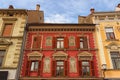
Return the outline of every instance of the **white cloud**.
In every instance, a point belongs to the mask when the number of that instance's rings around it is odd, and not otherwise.
[[[66,19],[66,16],[58,14],[53,14],[55,15],[52,15],[48,17],[46,17],[45,22],[48,23],[70,23],[70,21],[67,17]]]
[[[34,10],[36,6],[36,4],[40,4],[41,6],[41,10],[44,11],[45,15],[45,22],[60,23],[68,23],[72,22],[77,23],[78,17],[78,15],[85,16],[87,16],[90,12],[90,8],[95,8],[96,11],[113,11],[117,5],[119,2],[120,4],[120,0],[0,0],[0,8],[9,8],[7,7],[11,4],[14,5],[15,8],[20,8]]]

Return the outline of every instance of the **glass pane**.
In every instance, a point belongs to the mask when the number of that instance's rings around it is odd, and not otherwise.
[[[113,28],[112,27],[110,28],[105,28],[105,31],[108,32],[113,32]]]
[[[57,48],[60,48],[60,42],[57,42]]]
[[[82,62],[82,66],[89,66],[89,62],[84,62],[86,61]]]
[[[60,41],[65,39],[61,38],[57,38],[57,40],[61,40]]]
[[[80,42],[80,48],[83,48],[83,42]]]
[[[64,65],[64,62],[59,62],[61,61],[57,62],[57,65]]]
[[[2,64],[3,58],[1,56],[0,59],[0,67]]]
[[[5,52],[5,50],[0,50],[0,56],[3,56]]]
[[[65,42],[61,41],[61,48],[64,48],[64,43]]]
[[[35,62],[35,70],[38,70],[38,62]]]
[[[80,39],[80,41],[83,41],[84,40],[82,36]]]
[[[117,69],[120,69],[120,59],[117,59],[116,62]]]
[[[31,71],[34,71],[34,64],[36,63],[32,62],[31,67]]]
[[[111,52],[111,57],[120,57],[119,54],[120,56],[119,52]]]
[[[113,68],[115,69],[116,68],[115,61],[116,60],[112,59]]]
[[[38,69],[38,65],[39,65],[38,61],[34,61],[36,62],[32,62],[31,67],[31,71],[37,71]]]

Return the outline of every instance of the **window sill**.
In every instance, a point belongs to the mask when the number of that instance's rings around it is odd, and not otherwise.
[[[119,41],[119,39],[107,39],[104,41]]]
[[[56,50],[54,51],[59,50],[57,51],[62,50],[66,51],[66,48],[57,48],[53,49]]]
[[[107,69],[104,71],[120,71],[120,69]]]
[[[78,50],[99,50],[95,48],[94,49],[92,48],[81,48],[83,49],[79,48]]]

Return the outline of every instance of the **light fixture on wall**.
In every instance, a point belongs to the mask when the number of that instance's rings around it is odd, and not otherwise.
[[[103,76],[104,80],[106,80],[105,77],[105,72],[107,68],[107,65],[106,64],[102,64]]]

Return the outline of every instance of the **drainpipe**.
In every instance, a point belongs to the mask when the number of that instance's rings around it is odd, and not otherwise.
[[[18,80],[20,75],[22,64],[23,57],[24,53],[24,50],[26,37],[27,30],[26,32],[27,25],[28,15],[26,18],[26,23],[25,24],[23,36],[21,49],[20,52],[19,60],[17,69],[15,79]],[[26,12],[27,12],[27,11],[26,10]]]

